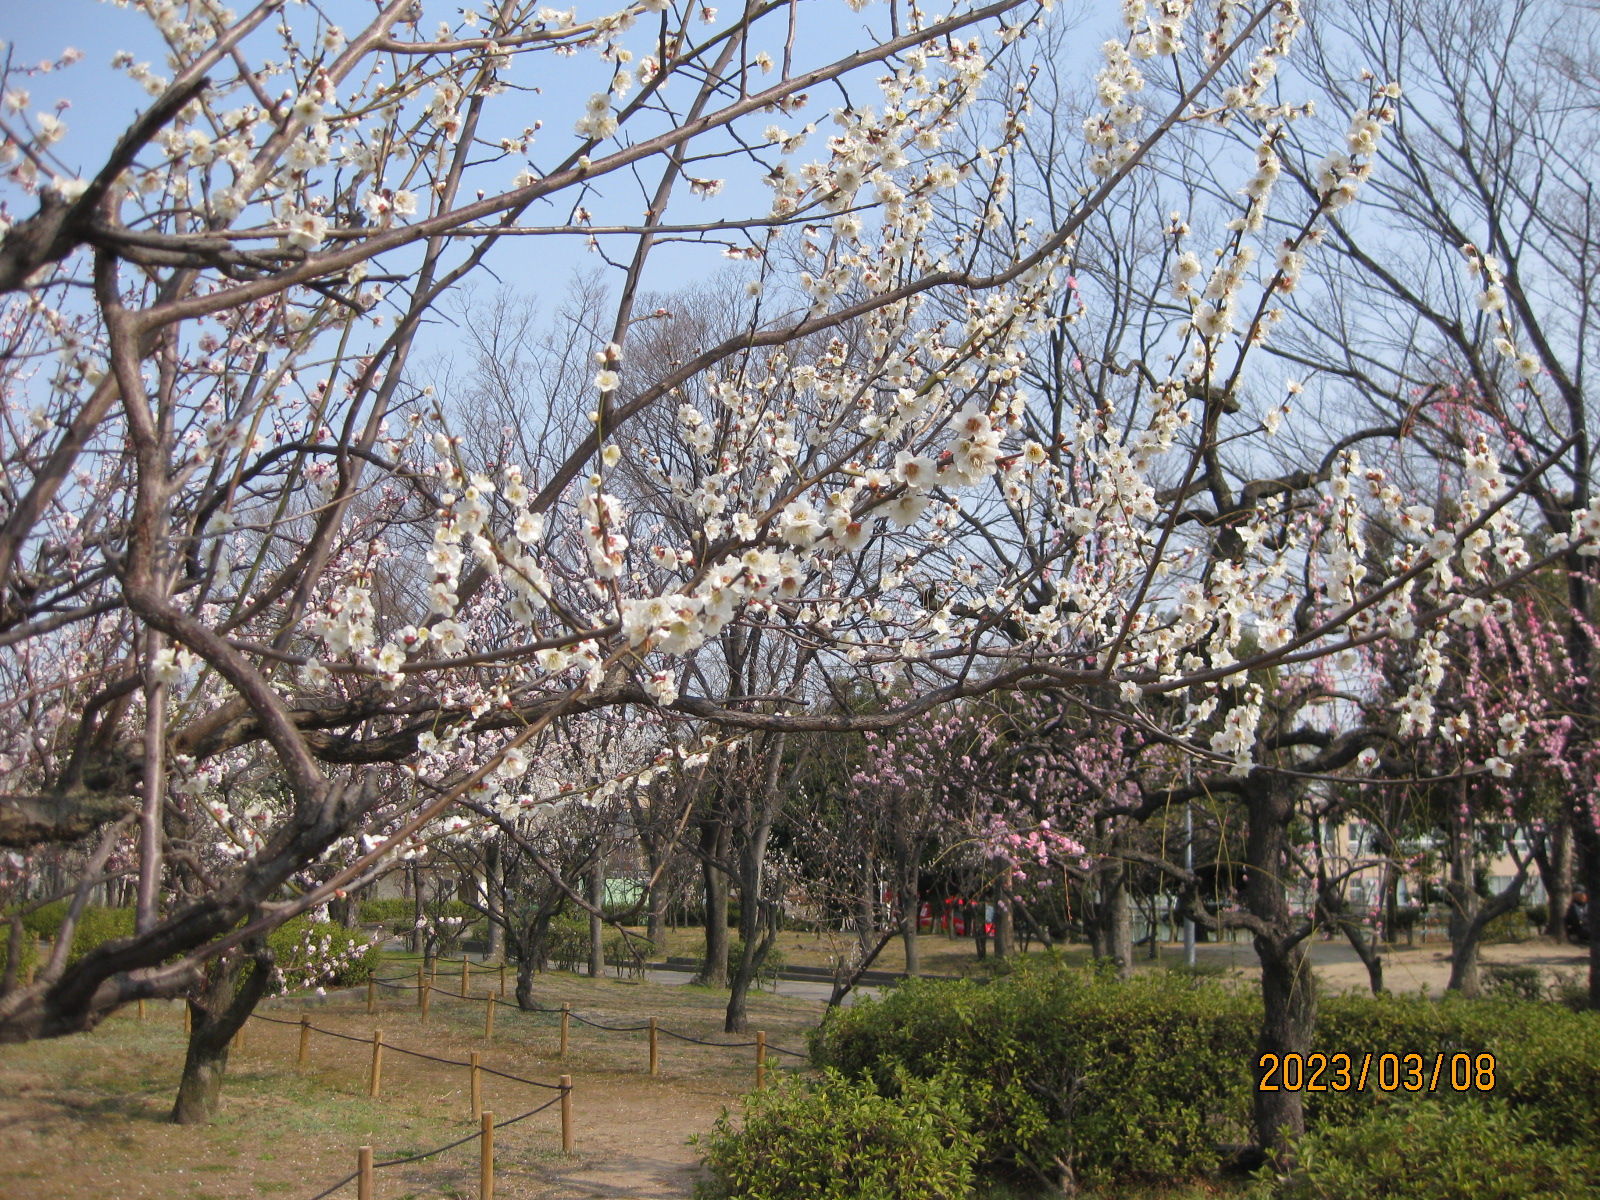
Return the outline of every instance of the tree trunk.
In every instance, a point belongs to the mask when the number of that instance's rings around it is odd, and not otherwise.
[[[1084,883],[1075,883],[1071,885],[1079,895],[1079,910],[1082,914],[1082,927],[1089,946],[1090,958],[1096,960],[1107,957],[1106,938],[1106,924],[1099,894],[1101,882],[1096,878]]]
[[[498,840],[491,840],[485,849],[486,879],[484,906],[491,915],[487,921],[487,943],[485,957],[486,963],[499,963],[505,960],[505,901],[504,870]]]
[[[997,959],[1015,954],[1015,935],[1013,915],[1011,909],[1011,869],[1008,865],[997,882],[995,892],[995,918],[994,949]]]
[[[742,952],[730,983],[730,997],[725,1016],[725,1032],[746,1033],[748,1024],[747,1000],[749,988],[776,940],[781,917],[781,906],[777,898],[766,897],[765,853],[781,799],[779,780],[785,738],[780,734],[765,747],[767,758],[760,791],[748,800],[747,817],[739,861],[741,902],[740,921]]]
[[[646,934],[656,953],[664,956],[667,951],[667,942],[665,932],[665,918],[666,896],[659,886],[651,889],[648,901],[647,926]]]
[[[410,937],[410,949],[412,953],[422,953],[425,948],[424,921],[425,915],[425,892],[419,867],[413,866],[411,871],[414,908],[414,919]]]
[[[531,919],[513,932],[517,963],[516,999],[520,1008],[531,1011],[535,1006],[533,995],[533,976],[546,966],[549,927],[556,914],[556,908],[550,907],[540,911]]]
[[[777,928],[771,922],[763,922],[764,928],[759,931],[748,931],[755,937],[745,936],[741,955],[732,972],[730,980],[730,996],[725,1012],[725,1033],[743,1033],[748,1031],[748,991],[776,939]]]
[[[1511,883],[1503,892],[1486,902],[1480,902],[1476,894],[1472,893],[1472,916],[1462,921],[1462,929],[1457,930],[1458,909],[1453,908],[1451,925],[1452,947],[1452,968],[1447,990],[1457,990],[1470,999],[1482,995],[1479,967],[1479,951],[1483,932],[1492,921],[1518,907],[1526,875],[1526,866],[1522,865]]]
[[[1293,867],[1289,831],[1297,793],[1295,784],[1258,770],[1240,791],[1247,806],[1245,905],[1252,918],[1253,941],[1261,967],[1263,1020],[1252,1070],[1258,1085],[1271,1067],[1272,1054],[1280,1065],[1285,1054],[1306,1054],[1312,1050],[1316,1012],[1315,983],[1305,942],[1313,927],[1310,921],[1296,921],[1291,914],[1286,882]],[[1293,1167],[1293,1142],[1305,1133],[1301,1091],[1262,1091],[1259,1086],[1251,1090],[1257,1153],[1274,1161],[1279,1171]]]
[[[1254,1070],[1258,1083],[1263,1075],[1262,1057],[1273,1054],[1280,1065],[1285,1054],[1308,1054],[1312,1049],[1316,1012],[1315,983],[1303,938],[1285,939],[1257,934],[1254,941],[1261,967],[1261,981],[1264,1011]],[[1253,1115],[1259,1149],[1274,1155],[1281,1170],[1290,1166],[1293,1141],[1306,1132],[1300,1092],[1281,1087],[1276,1092],[1252,1088]]]
[[[1127,883],[1128,869],[1126,863],[1119,861],[1108,871],[1102,873],[1102,885],[1105,892],[1101,907],[1105,922],[1104,939],[1106,956],[1114,963],[1118,977],[1125,980],[1132,977],[1134,965],[1131,923],[1131,909]],[[1117,852],[1114,844],[1113,853]]]
[[[1370,993],[1375,996],[1384,994],[1384,978],[1383,957],[1374,942],[1365,935],[1357,921],[1344,916],[1338,921],[1339,926],[1368,973]]]
[[[1596,831],[1592,825],[1579,822],[1574,827],[1574,842],[1578,855],[1578,867],[1588,897],[1586,922],[1589,935],[1589,1002],[1591,1009],[1600,1010],[1600,831]]]
[[[519,1008],[526,1011],[534,1009],[533,981],[536,965],[533,954],[523,954],[517,964],[515,995]]]
[[[592,978],[599,978],[604,972],[604,923],[602,914],[605,896],[605,871],[603,857],[597,854],[596,861],[590,873],[590,904],[594,910],[589,917],[590,940],[589,973]]]
[[[210,964],[198,997],[188,998],[191,1026],[184,1067],[170,1120],[181,1125],[207,1124],[216,1116],[232,1038],[243,1025],[268,987],[274,957],[264,942],[257,942],[251,954],[232,950]]]
[[[876,880],[871,861],[867,860],[863,864],[862,886],[858,897],[857,938],[862,953],[865,954],[878,940],[877,919],[877,895]]]
[[[701,847],[708,857],[702,859],[705,947],[702,967],[693,982],[708,986],[723,987],[727,985],[729,944],[728,918],[729,877],[711,860],[724,861],[730,834],[727,825],[720,821],[709,820],[701,823]]]
[[[976,957],[979,962],[986,960],[988,949],[987,918],[983,899],[978,899],[969,903],[968,909],[970,930],[975,942]]]
[[[1574,890],[1574,870],[1571,813],[1563,810],[1548,838],[1541,836],[1533,840],[1534,854],[1547,900],[1547,919],[1543,933],[1559,943],[1568,941],[1565,920]]]
[[[1478,921],[1479,899],[1469,883],[1463,886],[1453,877],[1446,889],[1451,901],[1449,932],[1451,943],[1451,972],[1446,990],[1459,992],[1467,998],[1478,998],[1481,994],[1478,954],[1483,923]]]
[[[915,906],[902,916],[901,928],[905,963],[904,970],[907,977],[916,977],[920,975],[920,949],[917,922],[917,910]]]
[[[664,860],[668,851],[661,839],[654,835],[648,815],[636,791],[631,794],[630,802],[639,843],[649,872],[648,881],[646,936],[653,948],[653,952],[664,957],[668,949],[665,934],[669,890],[663,886],[665,881]]]
[[[361,897],[359,892],[354,892],[346,895],[340,903],[340,912],[337,919],[342,926],[348,929],[358,928],[360,921]]]
[[[1485,920],[1480,919],[1480,911],[1484,906],[1474,886],[1473,869],[1473,843],[1466,817],[1459,816],[1452,821],[1449,851],[1449,876],[1445,889],[1451,905],[1449,928],[1451,944],[1451,974],[1446,990],[1454,990],[1469,998],[1478,998],[1481,994],[1478,952]]]

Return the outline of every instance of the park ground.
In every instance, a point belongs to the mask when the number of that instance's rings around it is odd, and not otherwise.
[[[647,1074],[647,1034],[599,1031],[573,1021],[567,1057],[559,1057],[559,1018],[498,1007],[493,1043],[483,1038],[484,1004],[447,998],[459,979],[442,974],[426,1025],[411,993],[386,989],[378,1014],[368,1015],[362,993],[268,1002],[259,1013],[291,1024],[251,1021],[243,1049],[233,1055],[218,1119],[206,1128],[180,1128],[166,1123],[184,1056],[181,1010],[176,1004],[149,1004],[144,1021],[129,1007],[86,1036],[0,1048],[0,1194],[8,1200],[45,1200],[81,1196],[113,1200],[217,1200],[274,1196],[309,1200],[355,1168],[357,1146],[371,1145],[379,1162],[448,1143],[473,1133],[466,1069],[400,1055],[393,1046],[464,1061],[476,1049],[485,1067],[544,1082],[573,1075],[576,1155],[561,1156],[558,1111],[554,1107],[496,1135],[496,1200],[616,1200],[691,1197],[699,1168],[691,1137],[703,1133],[754,1084],[754,1053],[747,1047],[699,1046],[662,1036],[660,1075]],[[590,979],[556,971],[537,979],[538,1000],[608,1024],[634,1025],[654,1016],[665,1029],[716,1042],[748,1041],[720,1033],[725,993],[693,986],[663,971],[642,980]],[[379,1200],[477,1196],[477,1149],[470,1143],[446,1154],[378,1172]],[[772,1046],[804,1051],[805,1031],[821,1019],[825,990],[819,984],[787,983],[751,998],[751,1028],[764,1030]],[[1395,991],[1441,991],[1448,976],[1447,946],[1431,941],[1388,954],[1388,980]],[[1485,947],[1485,962],[1540,966],[1550,977],[1582,971],[1584,950],[1534,941]],[[491,1076],[484,1078],[484,1105],[501,1121],[543,1104],[551,1093]],[[1320,941],[1313,950],[1324,986],[1337,990],[1365,987],[1365,972],[1342,943]],[[930,937],[924,944],[924,969],[952,975],[973,964],[972,943]],[[1253,954],[1247,942],[1199,946],[1200,958],[1249,986]],[[827,950],[809,934],[785,934],[789,962],[826,962]],[[373,1029],[382,1027],[386,1044],[381,1097],[366,1096]],[[318,1027],[357,1041],[313,1033],[307,1067],[296,1066],[301,1011]],[[379,971],[385,977],[414,971],[414,960],[392,955]],[[498,984],[497,975],[480,971],[471,990],[480,997]],[[1150,970],[1181,962],[1181,949],[1166,945]],[[773,1053],[770,1070],[802,1069],[801,1060]],[[1149,1194],[1168,1200],[1226,1193],[1187,1190]],[[878,965],[893,970],[898,953]],[[354,1198],[354,1184],[335,1195]]]

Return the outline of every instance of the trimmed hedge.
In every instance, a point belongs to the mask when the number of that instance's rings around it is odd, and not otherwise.
[[[1172,975],[1145,975],[1123,984],[1101,974],[1027,966],[993,982],[912,980],[881,998],[834,1012],[812,1036],[812,1059],[895,1096],[900,1077],[930,1079],[947,1071],[967,1082],[967,1108],[988,1165],[1020,1167],[1052,1175],[1059,1160],[1085,1181],[1195,1178],[1218,1168],[1225,1147],[1249,1141],[1250,1072],[1261,1015],[1259,995]],[[1521,1138],[1551,1149],[1572,1147],[1582,1162],[1600,1161],[1600,1014],[1516,1001],[1339,996],[1322,999],[1314,1045],[1320,1052],[1347,1052],[1358,1065],[1367,1051],[1423,1054],[1494,1053],[1497,1067],[1492,1093],[1440,1094],[1433,1099],[1451,1110],[1516,1111],[1520,1125],[1498,1143],[1514,1171]],[[1370,1078],[1367,1092],[1305,1094],[1308,1128],[1315,1137],[1375,1119],[1374,1104],[1401,1111],[1423,1099],[1404,1092],[1379,1098]],[[1430,1125],[1425,1113],[1417,1127],[1430,1136],[1454,1138],[1456,1126]]]
[[[736,1124],[725,1109],[705,1143],[705,1162],[712,1179],[697,1186],[699,1200],[952,1200],[969,1194],[979,1144],[971,1133],[961,1094],[966,1084],[943,1077],[925,1081],[903,1076],[896,1080],[895,1099],[882,1095],[870,1080],[850,1080],[831,1070],[814,1082],[788,1076],[745,1097],[743,1121]]]
[[[1430,1064],[1437,1053],[1450,1053],[1493,1053],[1496,1061],[1492,1098],[1525,1113],[1538,1140],[1552,1146],[1582,1144],[1600,1151],[1600,1012],[1574,1012],[1555,1004],[1521,1002],[1503,998],[1470,1001],[1448,993],[1441,1001],[1415,997],[1333,997],[1321,1001],[1315,1042],[1323,1051],[1421,1053]],[[1368,1093],[1306,1095],[1308,1127],[1354,1124],[1368,1116],[1374,1098]]]
[[[411,898],[401,897],[389,897],[378,899],[362,899],[359,905],[359,921],[366,922],[391,924],[395,922],[404,922],[409,929],[415,917],[415,902]]]
[[[131,908],[112,908],[90,905],[85,907],[74,930],[68,961],[72,964],[91,950],[108,941],[133,935],[135,926],[135,911]],[[69,907],[69,900],[60,900],[44,906],[22,918],[24,927],[33,936],[51,939],[57,937]]]
[[[1300,1166],[1294,1177],[1281,1183],[1274,1194],[1280,1200],[1586,1200],[1600,1194],[1600,1160],[1590,1147],[1553,1146],[1543,1139],[1535,1115],[1495,1102],[1421,1100],[1395,1103],[1379,1101],[1353,1124],[1326,1127],[1307,1136],[1299,1146]]]
[[[991,982],[910,980],[882,998],[833,1012],[812,1037],[813,1060],[853,1078],[868,1078],[892,1096],[902,1076],[929,1079],[946,1070],[966,1082],[968,1112],[989,1164],[1022,1167],[1054,1177],[1060,1161],[1086,1182],[1130,1177],[1181,1178],[1202,1174],[1217,1166],[1217,1143],[1247,1140],[1249,1065],[1258,1021],[1256,1005],[1219,987],[1150,974],[1122,984],[1104,974],[1025,968]]]
[[[19,982],[25,978],[30,966],[36,970],[43,965],[39,961],[39,950],[35,935],[27,934],[22,940],[18,969],[16,978]],[[0,978],[4,975],[9,963],[9,926],[0,924]]]

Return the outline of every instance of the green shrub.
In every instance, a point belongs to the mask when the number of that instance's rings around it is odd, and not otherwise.
[[[359,920],[363,922],[383,922],[396,935],[407,935],[413,930],[416,920],[415,900],[408,898],[390,898],[361,901]],[[460,900],[425,901],[424,914],[436,922],[442,918],[459,918],[460,922],[446,940],[453,942],[479,931],[484,923],[482,916],[468,904]]]
[[[1543,1141],[1533,1117],[1497,1102],[1423,1100],[1393,1103],[1368,1101],[1368,1112],[1355,1122],[1314,1131],[1301,1142],[1298,1172],[1273,1193],[1282,1200],[1580,1200],[1600,1194],[1600,1157],[1592,1147],[1553,1147]]]
[[[1537,1001],[1545,998],[1542,972],[1537,966],[1506,964],[1485,964],[1480,967],[1486,989],[1493,994],[1508,999],[1527,1001]]]
[[[1514,909],[1491,920],[1484,928],[1481,937],[1482,944],[1512,944],[1524,942],[1532,938],[1538,932],[1521,909]]]
[[[968,1112],[990,1162],[1056,1175],[1059,1161],[1087,1182],[1129,1177],[1180,1178],[1201,1174],[1217,1166],[1217,1143],[1246,1141],[1250,1061],[1261,1012],[1256,998],[1166,974],[1142,976],[1123,984],[1103,974],[1025,966],[991,983],[911,980],[878,999],[833,1012],[812,1036],[813,1060],[856,1078],[872,1078],[886,1094],[893,1094],[901,1074],[928,1080],[947,1070],[966,1082]]]
[[[639,937],[629,938],[618,932],[603,940],[605,963],[630,977],[642,977],[645,970],[645,961],[650,949],[650,943]],[[589,942],[586,935],[585,946]]]
[[[29,968],[37,970],[42,964],[39,959],[39,946],[35,935],[25,931],[21,944],[17,977],[18,983],[25,979]],[[9,924],[0,924],[0,978],[3,978],[9,963]]]
[[[134,935],[135,913],[132,908],[112,908],[90,905],[84,908],[74,929],[72,944],[68,958],[69,963],[75,962],[91,950],[108,941]],[[69,900],[60,900],[44,906],[23,917],[23,926],[31,936],[53,939],[57,937],[68,910]]]
[[[268,943],[275,953],[277,970],[287,991],[313,987],[345,987],[363,984],[372,976],[381,958],[381,950],[360,930],[352,930],[333,922],[313,922],[297,916],[269,934]]]
[[[581,924],[571,916],[559,917],[550,923],[547,941],[547,955],[552,966],[556,969],[577,972],[588,963],[590,943],[588,921],[586,914]]]
[[[968,1109],[990,1165],[1014,1164],[1049,1174],[1058,1158],[1088,1183],[1141,1177],[1174,1180],[1206,1173],[1219,1165],[1219,1146],[1249,1140],[1250,1069],[1260,1022],[1259,996],[1163,972],[1121,983],[1095,974],[1027,966],[991,983],[912,980],[884,996],[832,1014],[812,1037],[813,1059],[893,1094],[898,1071],[926,1080],[946,1069],[978,1086]],[[1441,1001],[1415,997],[1328,996],[1321,999],[1314,1047],[1325,1054],[1347,1053],[1358,1071],[1366,1053],[1422,1054],[1428,1077],[1438,1054],[1447,1056],[1435,1100],[1452,1105],[1482,1103],[1483,1094],[1450,1092],[1448,1055],[1495,1055],[1491,1100],[1514,1107],[1533,1137],[1550,1146],[1600,1147],[1600,1014],[1497,998],[1471,1002],[1452,995]],[[1379,1063],[1374,1057],[1366,1091],[1305,1093],[1307,1127],[1315,1132],[1362,1121],[1373,1112]],[[1397,1092],[1392,1104],[1430,1098]]]
[[[360,901],[359,920],[363,922],[382,922],[388,924],[403,923],[409,929],[415,918],[415,901],[405,897],[391,897],[378,899],[365,899]]]
[[[1430,1075],[1436,1054],[1494,1054],[1493,1100],[1509,1104],[1527,1117],[1539,1140],[1552,1145],[1584,1144],[1600,1147],[1600,1012],[1572,1012],[1554,1004],[1530,1004],[1498,998],[1470,1001],[1451,994],[1438,1001],[1415,997],[1329,997],[1321,1001],[1315,1043],[1326,1053],[1347,1052],[1357,1059],[1364,1051],[1418,1052],[1425,1057]],[[1328,1093],[1305,1096],[1308,1128],[1352,1124],[1365,1118],[1372,1108],[1372,1094]],[[1471,1094],[1450,1102],[1465,1102]]]
[[[1554,971],[1550,990],[1550,995],[1553,1002],[1575,1012],[1582,1012],[1589,1010],[1589,999],[1587,973],[1580,971]]]
[[[924,1081],[902,1075],[897,1079],[894,1098],[884,1095],[868,1080],[852,1081],[830,1070],[813,1083],[790,1076],[745,1097],[743,1122],[736,1125],[725,1109],[706,1141],[705,1164],[712,1178],[696,1188],[700,1200],[958,1200],[970,1191],[979,1144],[970,1132],[961,1092],[970,1085],[942,1077]]]

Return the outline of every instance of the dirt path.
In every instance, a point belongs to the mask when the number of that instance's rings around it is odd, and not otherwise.
[[[1389,947],[1383,953],[1385,987],[1398,994],[1443,994],[1450,978],[1449,941],[1433,940]],[[1480,949],[1480,964],[1537,967],[1548,986],[1562,979],[1587,979],[1588,948],[1555,943],[1543,938],[1534,938],[1524,942],[1486,945]],[[1367,971],[1345,941],[1316,939],[1311,946],[1312,961],[1320,983],[1326,990],[1367,992],[1369,985]],[[1260,969],[1252,943],[1243,940],[1197,946],[1199,964],[1235,971],[1241,979],[1254,980]],[[1181,947],[1163,946],[1161,967],[1181,961]]]

